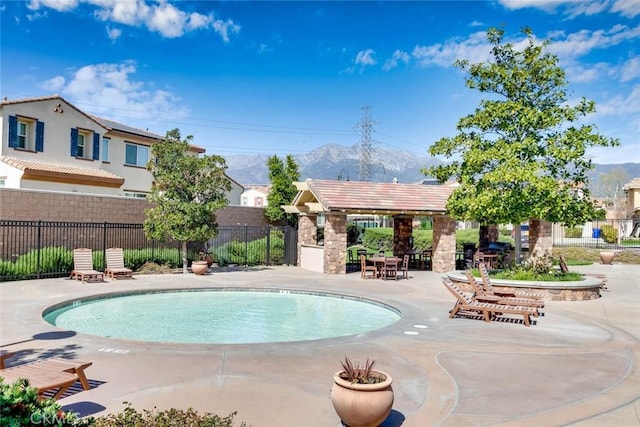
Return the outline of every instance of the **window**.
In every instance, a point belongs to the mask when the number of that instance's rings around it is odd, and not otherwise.
[[[145,167],[148,162],[149,158],[149,147],[145,146],[126,143],[125,160],[125,164],[133,166]]]
[[[85,157],[85,135],[81,133],[78,134],[77,147],[76,156],[79,157]]]
[[[109,162],[109,149],[110,139],[108,138],[103,138],[102,141],[102,161],[105,162]]]
[[[42,152],[44,147],[44,123],[32,118],[20,116],[8,116],[8,126],[9,130],[8,135],[8,146],[12,148],[40,152]]]
[[[100,148],[100,135],[90,130],[75,128],[71,128],[70,149],[71,147],[70,153],[72,157],[87,159],[99,160]]]
[[[241,205],[243,206],[247,206],[248,204],[248,197],[246,196],[242,196],[241,199]]]
[[[261,197],[256,197],[254,203],[255,207],[263,207],[263,198]]]
[[[17,148],[21,148],[26,149],[28,144],[27,143],[29,136],[28,127],[29,129],[28,123],[22,120],[19,120],[18,123],[17,144]]]
[[[4,188],[6,186],[6,182],[7,178],[6,176],[0,176],[0,188]]]

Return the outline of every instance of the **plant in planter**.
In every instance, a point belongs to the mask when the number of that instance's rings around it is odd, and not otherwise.
[[[203,260],[198,260],[200,261],[193,261],[191,265],[191,269],[193,273],[197,275],[201,275],[205,274],[208,270],[209,267],[207,261]]]
[[[375,361],[368,359],[362,367],[358,362],[353,362],[346,356],[341,364],[342,368],[334,374],[334,384],[331,390],[331,400],[336,412],[346,426],[353,427],[372,427],[380,425],[390,414],[394,399],[392,387],[392,376],[382,371],[374,369]]]

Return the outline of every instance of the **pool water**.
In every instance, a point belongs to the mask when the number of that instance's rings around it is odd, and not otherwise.
[[[206,290],[154,292],[98,297],[75,301],[45,311],[44,319],[53,325],[89,335],[155,342],[233,344],[314,340],[365,333],[392,324],[401,318],[399,312],[391,307],[376,302],[338,295],[284,290],[261,291],[249,290]]]

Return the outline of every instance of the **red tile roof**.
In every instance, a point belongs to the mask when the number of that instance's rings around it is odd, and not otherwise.
[[[302,206],[314,199],[322,206],[325,211],[339,211],[347,213],[410,214],[418,215],[420,214],[445,213],[447,200],[454,188],[452,185],[432,185],[389,183],[379,183],[356,181],[309,180],[305,182],[310,194],[302,195],[306,190],[300,191],[294,203]]]
[[[23,178],[28,179],[57,182],[75,182],[84,183],[90,185],[98,185],[114,187],[120,187],[125,179],[103,169],[83,168],[58,164],[18,159],[5,156],[0,156],[0,161],[17,169],[24,171]]]

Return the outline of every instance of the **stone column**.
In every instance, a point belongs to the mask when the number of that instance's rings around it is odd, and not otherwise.
[[[317,245],[317,215],[300,214],[298,224],[298,231],[297,252],[298,266],[300,265],[301,253],[301,249],[302,245]]]
[[[455,237],[456,223],[452,218],[443,215],[441,216],[434,216],[433,237],[432,270],[436,272],[445,272],[455,270],[455,262],[456,242]]]
[[[331,274],[346,274],[346,261],[347,237],[346,214],[338,214],[330,213],[325,215],[324,244],[324,273]]]
[[[404,216],[395,216],[393,219],[393,227],[394,231],[393,242],[393,250],[394,254],[406,254],[411,248],[409,244],[409,240],[412,236],[412,217]]]
[[[539,257],[545,255],[546,253],[551,254],[553,245],[552,230],[552,223],[550,222],[538,219],[529,219],[529,257]]]

